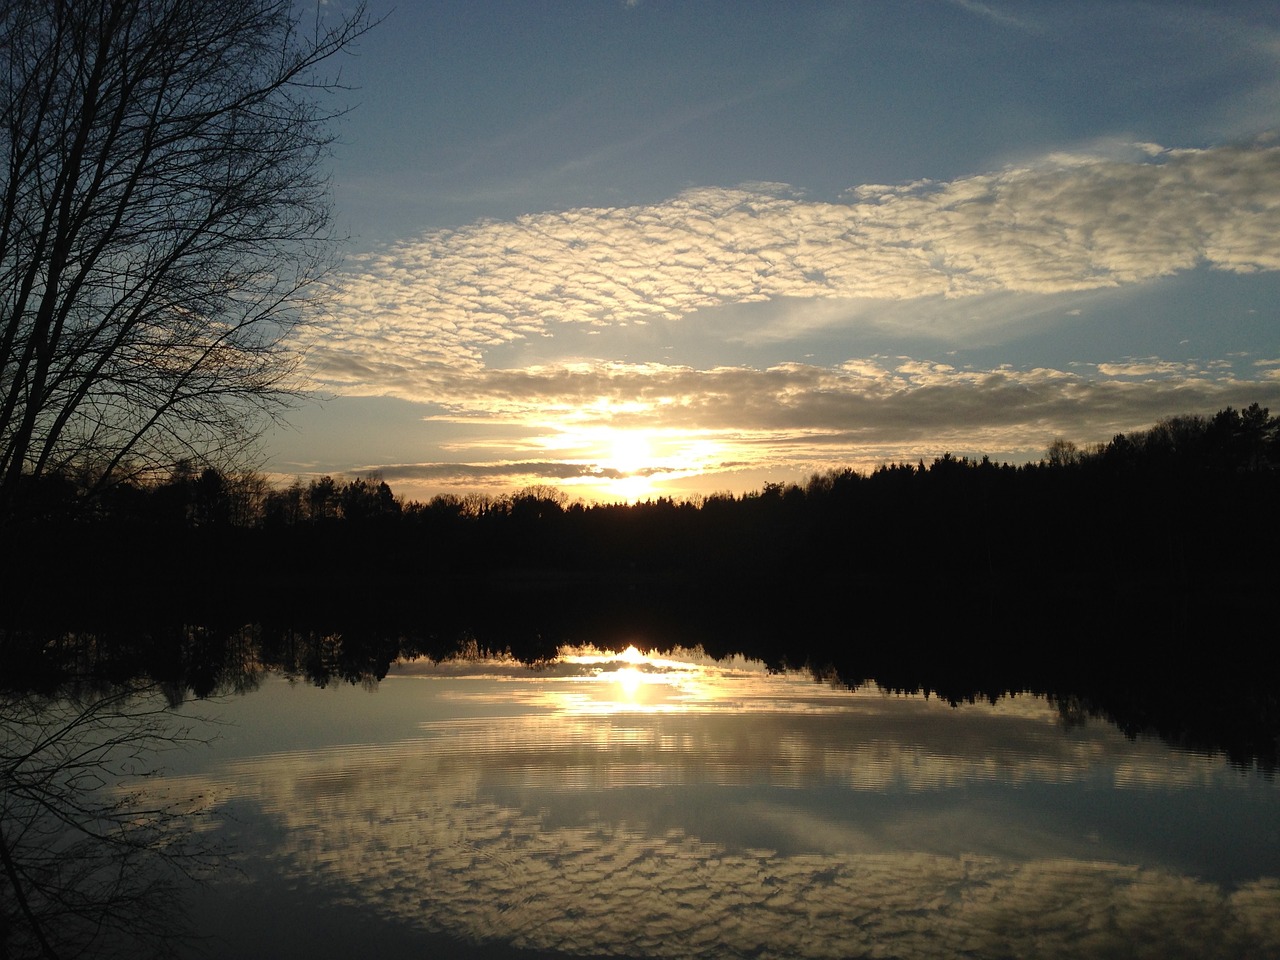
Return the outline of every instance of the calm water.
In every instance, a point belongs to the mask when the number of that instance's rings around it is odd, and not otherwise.
[[[1131,741],[1100,720],[1066,722],[1054,707],[1029,695],[955,708],[931,699],[833,687],[800,675],[771,675],[757,664],[684,656],[661,659],[581,653],[536,670],[505,662],[404,663],[376,687],[317,688],[270,675],[245,696],[182,708],[222,719],[214,745],[166,759],[168,789],[204,798],[218,811],[213,832],[234,866],[197,892],[194,916],[204,934],[203,956],[481,956],[786,957],[1280,957],[1280,786],[1213,757],[1178,752],[1156,741]]]

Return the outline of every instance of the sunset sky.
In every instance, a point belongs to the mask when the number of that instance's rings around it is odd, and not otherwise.
[[[1037,459],[1056,436],[1090,444],[1176,413],[1205,413],[1258,401],[1280,411],[1280,6],[1269,3],[910,0],[758,2],[371,0],[370,13],[384,19],[340,65],[351,111],[337,126],[332,185],[337,227],[350,237],[334,310],[313,332],[304,369],[317,396],[267,437],[265,469],[283,477],[377,472],[407,498],[554,484],[576,499],[613,500],[753,489],[835,467],[982,453],[1011,463]]]

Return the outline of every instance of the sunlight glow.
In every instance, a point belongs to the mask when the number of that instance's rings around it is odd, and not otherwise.
[[[684,712],[717,699],[712,676],[701,664],[685,659],[668,659],[653,651],[646,653],[631,645],[620,653],[589,647],[562,650],[559,660],[586,668],[587,672],[573,683],[571,688],[555,694],[556,708],[570,714],[608,714],[624,712]]]
[[[644,680],[643,675],[633,667],[623,667],[616,672],[615,677],[623,699],[635,703],[639,698],[640,687]]]
[[[613,675],[622,699],[631,704],[643,703],[645,698],[643,685],[654,681],[638,668],[646,662],[646,657],[634,645],[630,645],[618,655],[616,660],[625,665],[618,668]],[[601,673],[601,677],[607,677],[608,673]],[[657,682],[662,682],[660,678]]]
[[[635,475],[617,479],[608,480],[605,486],[609,494],[609,499],[630,504],[647,499],[651,499],[658,494],[658,490],[649,476]]]
[[[474,677],[500,681],[504,702],[513,698],[536,709],[542,722],[576,724],[579,719],[638,714],[694,714],[751,710],[773,714],[781,712],[858,713],[886,696],[874,686],[852,691],[840,685],[817,683],[811,670],[772,670],[762,663],[737,656],[715,659],[700,648],[674,648],[666,654],[630,645],[620,652],[589,645],[560,647],[555,657],[533,667],[507,655],[489,656],[473,648],[443,661],[400,662],[393,671],[400,675]],[[621,727],[600,728],[573,726],[572,738],[590,737],[602,730],[615,737]],[[535,678],[538,683],[513,689],[506,681]],[[493,692],[475,694],[479,701],[489,702]]]
[[[653,458],[653,450],[649,440],[644,433],[624,431],[616,431],[612,443],[612,453],[608,465],[614,469],[626,473],[632,473],[651,465]]]
[[[609,419],[620,411],[611,408],[604,416],[595,406],[567,413],[563,420],[541,424],[547,433],[537,439],[535,444],[542,456],[582,466],[584,475],[558,484],[568,492],[592,500],[634,502],[661,496],[663,485],[720,469],[726,455],[724,441],[703,431],[656,427],[622,427],[610,425]]]

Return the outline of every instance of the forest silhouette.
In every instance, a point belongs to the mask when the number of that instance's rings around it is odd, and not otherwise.
[[[510,596],[515,606],[541,595],[568,598],[579,606],[629,597],[731,598],[741,609],[773,609],[784,624],[803,611],[836,608],[851,628],[929,629],[990,637],[1013,628],[1066,639],[1113,626],[1146,626],[1180,637],[1213,625],[1243,628],[1270,609],[1275,560],[1280,421],[1256,404],[1241,412],[1228,408],[1211,417],[1180,416],[1087,450],[1057,439],[1040,462],[1015,466],[943,454],[930,464],[887,464],[866,475],[846,468],[736,496],[722,493],[684,502],[662,497],[628,505],[571,503],[554,487],[532,487],[501,497],[440,495],[425,503],[402,501],[380,480],[322,478],[276,490],[255,473],[231,475],[182,463],[151,483],[119,482],[91,500],[80,495],[95,480],[63,471],[31,482],[5,528],[6,619],[20,623],[52,616],[93,623],[154,612],[185,620],[220,619],[242,622],[287,615],[433,614],[478,588]],[[62,594],[55,611],[38,598],[54,570]]]
[[[566,643],[701,647],[714,656],[739,653],[853,684],[872,679],[888,689],[929,692],[954,701],[1027,690],[1049,693],[1072,710],[1103,711],[1131,732],[1153,730],[1172,740],[1216,746],[1241,759],[1275,763],[1280,728],[1274,591],[1280,569],[1280,421],[1256,404],[1207,416],[1179,416],[1086,450],[1058,439],[1039,462],[1016,466],[944,454],[928,464],[888,464],[867,474],[844,468],[741,495],[606,505],[571,503],[555,488],[530,488],[502,497],[444,495],[406,504],[377,478],[319,479],[278,490],[253,474],[231,475],[183,464],[153,483],[118,483],[91,501],[80,496],[86,481],[64,472],[30,484],[5,532],[2,657],[11,682],[48,683],[65,670],[49,637],[90,637],[98,666],[120,675],[146,674],[202,695],[220,683],[192,636],[219,649],[252,624],[268,658],[318,682],[376,680],[397,655],[443,656],[469,643],[538,661]],[[44,599],[51,579],[59,587],[56,605]]]

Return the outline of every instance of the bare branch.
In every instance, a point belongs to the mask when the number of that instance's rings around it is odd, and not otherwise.
[[[50,5],[42,0],[0,0],[0,454],[0,517],[10,510],[21,479],[92,460],[106,483],[125,462],[160,469],[183,457],[206,462],[259,426],[288,398],[297,356],[293,332],[321,305],[335,253],[324,164],[333,139],[327,123],[343,111],[324,107],[324,97],[342,86],[320,70],[371,27],[363,6],[350,17],[301,31],[290,0],[163,0]]]

